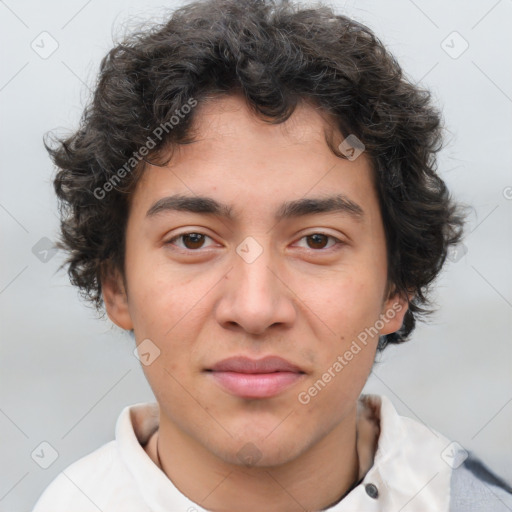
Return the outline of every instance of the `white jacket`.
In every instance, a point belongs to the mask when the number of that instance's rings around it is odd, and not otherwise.
[[[359,401],[378,418],[380,429],[377,448],[372,465],[361,480],[343,499],[326,510],[333,512],[509,512],[512,508],[512,490],[456,442],[452,442],[434,430],[413,419],[398,414],[391,402],[386,396],[362,395]],[[115,439],[72,464],[58,475],[39,498],[32,512],[167,512],[205,512],[205,510],[182,494],[146,453],[143,446],[158,427],[159,410],[157,403],[140,403],[125,408],[121,413],[116,425]]]

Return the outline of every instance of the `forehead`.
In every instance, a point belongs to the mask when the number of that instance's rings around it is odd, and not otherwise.
[[[242,130],[250,131],[256,137],[274,137],[278,134],[292,141],[299,143],[309,140],[325,140],[325,132],[336,131],[334,116],[330,115],[327,111],[306,98],[300,99],[290,116],[284,121],[277,123],[276,119],[255,111],[255,107],[251,106],[241,94],[236,93],[228,95],[213,95],[196,107],[193,113],[192,129],[199,139],[203,135],[218,137],[238,137]]]
[[[165,167],[147,166],[137,187],[135,195],[144,196],[146,205],[150,198],[152,203],[146,211],[152,214],[167,209],[192,208],[199,212],[219,214],[234,218],[256,206],[262,212],[265,204],[273,206],[272,217],[291,217],[290,213],[307,214],[321,208],[361,214],[357,197],[363,189],[373,188],[369,162],[363,154],[353,161],[344,160],[335,155],[329,147],[328,139],[338,144],[344,139],[325,112],[310,103],[299,103],[290,117],[282,123],[271,123],[253,112],[242,97],[233,95],[210,99],[196,108],[191,129],[191,142],[173,148],[169,163]],[[166,201],[166,197],[180,195],[183,200]],[[321,205],[307,200],[325,198],[325,203]],[[216,204],[198,198],[217,197]]]

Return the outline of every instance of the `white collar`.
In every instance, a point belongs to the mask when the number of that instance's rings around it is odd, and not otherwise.
[[[373,465],[366,474],[362,482],[347,495],[341,502],[330,508],[328,512],[352,512],[359,509],[368,512],[449,512],[451,467],[442,459],[442,452],[451,443],[448,439],[436,431],[411,418],[400,416],[390,400],[385,395],[362,395],[360,399],[375,410],[380,415],[380,434]],[[368,494],[376,488],[378,492],[377,498],[373,498]]]
[[[373,464],[364,477],[362,482],[338,503],[327,510],[331,512],[350,512],[363,510],[370,512],[448,512],[449,508],[451,469],[440,455],[450,442],[444,436],[415,420],[399,415],[390,400],[385,395],[361,395],[360,401],[365,407],[369,407],[380,420],[380,434]],[[123,408],[116,425],[116,438],[120,456],[137,483],[145,501],[153,511],[162,512],[167,510],[171,502],[175,510],[195,510],[199,512],[208,512],[182,494],[169,479],[153,462],[142,447],[158,427],[159,409],[157,402],[136,404]],[[369,497],[375,486],[378,492],[377,498]]]

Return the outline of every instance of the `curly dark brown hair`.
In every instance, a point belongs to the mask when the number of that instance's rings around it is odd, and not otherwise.
[[[461,206],[453,202],[445,184],[436,172],[436,155],[442,146],[441,115],[431,102],[431,94],[405,78],[400,66],[369,28],[322,5],[305,7],[282,0],[210,0],[193,2],[174,11],[169,20],[128,36],[103,58],[93,97],[83,114],[78,131],[67,137],[44,142],[58,170],[53,185],[60,201],[61,235],[58,246],[68,252],[68,272],[72,283],[101,311],[102,301],[101,279],[109,269],[119,269],[124,276],[125,231],[131,194],[144,169],[144,161],[158,156],[162,151],[193,138],[190,128],[195,110],[183,108],[193,100],[199,103],[215,95],[242,93],[253,111],[270,123],[280,123],[288,119],[300,101],[310,101],[332,117],[343,136],[354,135],[365,144],[365,151],[372,164],[386,235],[388,259],[388,282],[403,296],[413,292],[401,330],[380,338],[378,350],[383,350],[387,344],[404,342],[414,329],[418,315],[426,315],[434,311],[429,295],[430,287],[445,262],[450,245],[461,241],[464,218]],[[344,155],[330,144],[331,150],[344,159]],[[179,123],[171,123],[172,116],[180,116]]]

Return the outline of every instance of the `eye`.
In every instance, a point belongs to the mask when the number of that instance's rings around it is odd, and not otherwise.
[[[189,232],[177,235],[167,241],[165,245],[174,245],[178,248],[191,251],[195,251],[204,247],[204,242],[206,238],[212,240],[212,238],[205,234],[200,232]],[[300,240],[307,240],[308,248],[316,251],[329,250],[338,245],[343,245],[343,242],[334,236],[322,233],[312,233],[301,238]],[[329,239],[333,240],[334,242],[331,246],[326,248],[325,245]],[[179,240],[183,240],[183,245],[175,244]]]
[[[166,244],[176,245],[181,249],[190,250],[194,250],[199,249],[203,247],[204,240],[207,238],[211,240],[209,236],[199,232],[192,232],[188,233],[183,233],[176,236],[167,241]],[[176,244],[173,242],[182,238],[184,242],[184,247]]]
[[[312,242],[313,246],[312,248],[309,242],[307,248],[317,250],[327,250],[331,249],[337,245],[343,245],[343,242],[334,236],[323,233],[312,233],[305,236],[300,239],[301,241],[305,239]],[[335,241],[330,247],[326,248],[325,243],[330,239]]]

